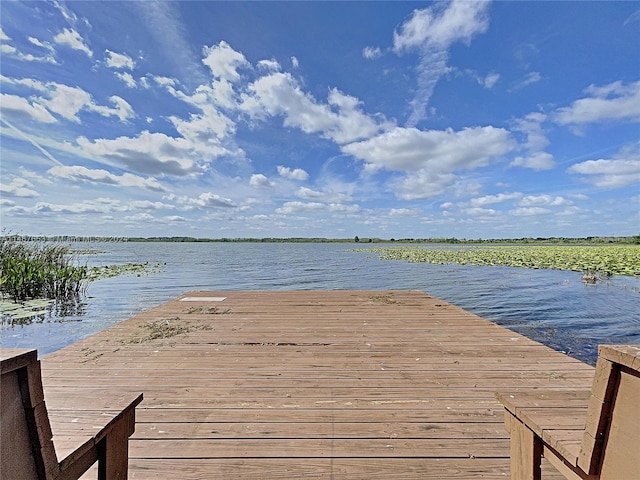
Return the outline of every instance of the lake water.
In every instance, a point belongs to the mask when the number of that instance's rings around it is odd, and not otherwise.
[[[147,276],[124,276],[96,281],[90,285],[80,312],[63,317],[49,314],[30,324],[12,326],[3,321],[0,342],[3,347],[37,347],[41,354],[49,353],[191,290],[247,290],[408,289],[426,292],[589,363],[595,364],[598,343],[640,343],[640,278],[615,276],[605,282],[589,285],[582,282],[580,273],[546,270],[531,270],[519,268],[436,265],[379,260],[376,254],[351,251],[356,247],[376,247],[371,244],[239,243],[80,243],[73,246],[79,249],[95,249],[105,253],[82,256],[89,266],[148,262],[153,265],[166,262],[159,271]],[[441,245],[428,248],[447,248]]]

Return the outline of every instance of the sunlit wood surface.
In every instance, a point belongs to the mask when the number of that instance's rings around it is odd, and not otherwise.
[[[523,388],[591,389],[594,368],[424,293],[413,291],[245,291],[241,292],[191,292],[45,357],[42,364],[47,406],[53,412],[72,396],[89,395],[98,411],[109,408],[102,398],[113,390],[144,392],[144,401],[138,406],[136,431],[130,442],[130,479],[289,478],[474,478],[509,478],[509,438],[504,426],[503,406],[494,398],[497,391],[515,392]],[[54,434],[64,438],[64,428],[51,422]],[[91,422],[91,418],[78,418],[77,422]]]

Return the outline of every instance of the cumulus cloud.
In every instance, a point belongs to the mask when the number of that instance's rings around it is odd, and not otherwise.
[[[114,72],[115,76],[121,80],[125,83],[127,87],[131,88],[135,88],[137,85],[135,80],[132,75],[128,72]]]
[[[2,28],[1,26],[0,28],[0,41],[8,41],[12,39],[6,34]]]
[[[93,57],[93,52],[86,44],[78,32],[70,28],[66,28],[61,32],[53,37],[54,42],[60,45],[65,45],[73,49],[81,51],[89,57]]]
[[[322,211],[327,209],[327,205],[317,202],[304,202],[293,201],[289,202],[285,202],[280,208],[276,209],[276,213],[281,214],[291,214],[296,213],[307,212]]]
[[[598,187],[610,189],[617,188],[621,188],[635,184],[640,184],[640,144],[622,149],[613,159],[607,159],[589,160],[572,165],[567,171],[573,174],[582,175],[585,180]]]
[[[26,179],[18,177],[14,177],[10,183],[6,184],[0,183],[0,191],[3,196],[27,198],[33,198],[39,196],[38,192],[33,189],[34,185]]]
[[[150,177],[145,178],[128,173],[121,175],[116,175],[102,169],[90,169],[83,166],[55,166],[48,170],[49,174],[59,178],[63,178],[74,182],[91,183],[98,183],[116,186],[141,188],[156,191],[163,191],[167,190],[155,179]]]
[[[116,212],[121,212],[127,209],[121,205],[120,201],[107,198],[98,198],[94,200],[87,200],[80,202],[69,204],[54,204],[46,202],[39,202],[32,208],[28,210],[34,214],[57,214],[61,213],[72,214],[85,214],[89,213],[98,214],[104,214]]]
[[[490,2],[473,2],[462,0],[454,0],[447,4],[441,2],[424,9],[414,10],[410,18],[403,23],[393,34],[393,51],[399,54],[411,51],[417,51],[420,57],[417,72],[418,76],[416,93],[411,103],[412,113],[406,125],[414,126],[426,116],[427,106],[438,80],[448,71],[447,62],[451,45],[458,42],[462,42],[468,45],[474,36],[485,32],[488,27],[488,17],[487,13]]]
[[[266,60],[262,60],[257,63],[258,67],[268,71],[279,71],[281,68],[280,64],[275,60],[273,59],[264,59]]]
[[[111,68],[120,69],[126,69],[130,70],[134,69],[135,63],[132,58],[125,54],[118,53],[108,50],[105,50],[106,62],[107,66]]]
[[[482,207],[486,206],[500,203],[521,198],[524,194],[517,192],[513,192],[511,193],[502,193],[494,195],[488,195],[481,197],[475,198],[470,201],[470,205],[473,207]]]
[[[514,216],[533,216],[542,215],[546,214],[551,213],[551,210],[541,207],[520,207],[522,208],[517,208],[509,211],[510,214]]]
[[[542,127],[542,123],[547,120],[547,115],[539,112],[532,112],[515,122],[514,131],[520,132],[526,136],[526,140],[523,145],[523,148],[528,151],[527,155],[517,156],[510,165],[541,171],[551,169],[555,166],[554,157],[543,149],[550,143]]]
[[[546,194],[539,195],[533,195],[523,196],[517,205],[524,207],[539,206],[564,206],[573,204],[571,201],[560,196],[554,196]]]
[[[286,178],[294,180],[303,181],[307,180],[309,177],[308,173],[304,170],[299,168],[291,169],[287,167],[281,166],[277,166],[277,170],[279,175]]]
[[[329,191],[321,191],[315,190],[305,187],[299,187],[295,194],[297,196],[309,200],[320,200],[326,203],[336,204],[343,203],[350,201],[351,197],[345,194]]]
[[[490,160],[501,156],[515,148],[509,132],[501,128],[489,126],[468,128],[459,131],[449,130],[426,130],[398,127],[366,140],[349,144],[342,147],[343,152],[364,160],[374,168],[381,168],[398,171],[415,171],[426,168],[436,172],[451,172],[455,170],[486,166]]]
[[[28,118],[44,123],[53,123],[57,121],[45,107],[36,102],[30,102],[26,99],[19,96],[2,93],[0,93],[0,110],[3,114],[3,116],[13,119]]]
[[[338,143],[346,143],[373,135],[383,127],[360,110],[358,100],[335,89],[330,90],[328,97],[328,105],[321,104],[303,91],[290,73],[275,72],[259,78],[248,86],[247,91],[242,97],[243,101],[240,108],[254,119],[262,119],[275,116],[284,116],[284,125],[288,127],[296,127],[307,133],[317,133]]]
[[[253,174],[250,178],[250,186],[256,188],[270,188],[274,186],[274,183],[269,180],[265,175],[261,174]]]
[[[511,164],[511,166],[516,166],[539,171],[553,169],[555,165],[553,155],[546,152],[541,152],[525,156],[519,156],[515,158]]]
[[[222,41],[218,44],[210,47],[204,46],[203,51],[204,57],[202,61],[210,70],[215,79],[223,79],[232,82],[238,81],[241,77],[237,69],[244,68],[251,66],[242,53],[235,50],[225,41]]]
[[[576,100],[571,106],[558,109],[553,117],[556,122],[562,125],[576,125],[611,120],[617,120],[640,121],[640,81],[628,84],[618,81],[600,87],[592,85],[585,90],[587,97]]]
[[[9,105],[15,110],[20,109],[27,113],[35,119],[43,122],[52,123],[51,116],[46,114],[41,107],[45,107],[49,111],[57,114],[68,120],[79,123],[80,119],[77,114],[82,110],[94,112],[106,117],[113,116],[117,117],[123,122],[135,116],[133,109],[125,100],[118,96],[111,96],[109,99],[113,107],[106,106],[97,104],[93,99],[91,94],[79,87],[74,87],[54,82],[42,82],[38,80],[25,78],[19,79],[1,76],[2,82],[29,88],[41,93],[40,97],[33,98],[31,103],[24,99],[18,100],[22,97],[8,98]]]
[[[464,129],[456,132],[450,129],[441,131],[433,130],[424,131],[414,128],[397,127],[367,140],[346,145],[342,147],[343,152],[365,161],[365,170],[372,172],[382,169],[407,173],[405,178],[397,179],[391,184],[400,198],[411,200],[433,197],[442,193],[449,186],[453,185],[457,178],[454,172],[482,167],[499,158],[514,148],[514,143],[509,133],[503,129],[489,126]]]
[[[162,174],[180,176],[201,172],[203,167],[195,162],[195,158],[199,158],[196,151],[197,146],[187,139],[171,137],[162,133],[151,133],[145,130],[135,137],[118,137],[114,139],[98,139],[91,141],[84,137],[77,138],[77,146],[81,155],[109,161],[126,168],[143,174],[158,175]]]
[[[232,200],[210,192],[204,192],[197,197],[179,196],[172,194],[165,197],[165,200],[171,201],[187,209],[199,208],[199,209],[222,208],[234,208],[238,206]]]

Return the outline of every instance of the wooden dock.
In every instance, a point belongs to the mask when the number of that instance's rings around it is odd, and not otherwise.
[[[43,382],[54,433],[64,444],[65,425],[56,413],[70,397],[89,396],[97,412],[110,408],[102,398],[106,392],[123,391],[144,392],[144,401],[138,406],[136,431],[130,442],[130,479],[293,478],[456,478],[509,478],[509,438],[504,426],[504,412],[494,393],[533,387],[590,390],[594,368],[424,293],[412,291],[360,291],[226,292],[191,292],[42,358]],[[90,414],[76,422],[92,422]]]

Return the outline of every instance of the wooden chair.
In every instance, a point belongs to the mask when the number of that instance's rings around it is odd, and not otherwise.
[[[497,394],[498,398],[505,406],[505,423],[511,437],[511,479],[541,479],[541,457],[545,457],[561,473],[568,479],[640,480],[640,345],[614,346],[600,345],[591,392],[550,391],[509,394]]]
[[[98,428],[89,432],[78,427],[78,432],[69,436],[65,435],[65,441],[78,440],[77,447],[60,462],[56,454],[55,440],[46,406],[42,384],[40,363],[37,358],[37,350],[0,349],[1,392],[0,397],[0,478],[9,480],[36,479],[57,480],[76,479],[83,475],[97,460],[98,464],[98,478],[102,480],[126,479],[128,467],[128,440],[135,430],[135,408],[142,400],[142,394],[125,397],[120,395],[115,398],[114,412],[100,415]],[[72,404],[67,412],[79,413],[80,409],[77,404]],[[90,410],[92,406],[86,405],[86,410]]]

